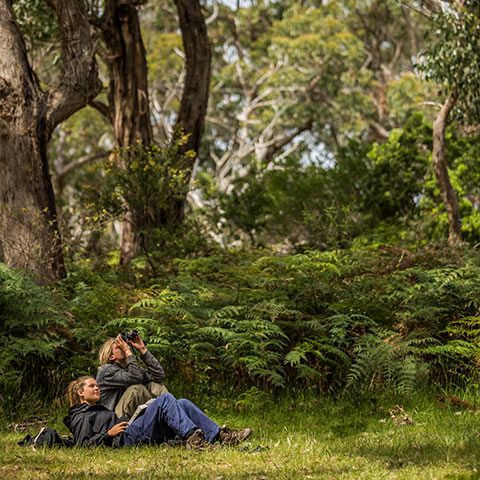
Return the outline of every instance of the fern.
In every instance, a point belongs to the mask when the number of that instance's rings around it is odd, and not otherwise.
[[[411,334],[404,338],[396,332],[385,329],[374,329],[371,333],[364,335],[357,343],[354,348],[355,358],[347,377],[347,386],[358,386],[367,384],[371,386],[390,386],[402,393],[410,393],[419,382],[425,378],[428,366],[422,357],[422,347],[437,343],[434,338],[426,337],[420,337],[415,334]]]
[[[45,394],[48,395],[49,380],[48,373],[45,368],[46,360],[55,358],[67,339],[61,335],[67,325],[67,317],[61,313],[61,309],[56,305],[53,296],[48,290],[36,285],[26,276],[16,271],[9,269],[5,264],[0,264],[0,350],[2,354],[0,360],[0,398],[4,400],[0,405],[5,411],[14,412],[15,406],[26,392],[36,383],[36,379],[41,377],[43,380],[39,387],[43,387]]]
[[[73,332],[76,339],[98,348],[105,335],[137,327],[153,352],[162,359],[170,376],[207,388],[214,383],[226,383],[246,389],[253,387],[267,391],[298,386],[325,389],[369,385],[373,388],[393,387],[406,393],[428,377],[448,382],[453,373],[459,378],[472,378],[478,360],[480,277],[480,255],[476,252],[425,250],[413,253],[399,248],[379,245],[376,249],[366,248],[332,252],[308,252],[289,256],[260,251],[219,250],[209,257],[176,260],[177,273],[156,279],[154,284],[125,292],[114,279],[80,271],[70,277],[63,288],[69,288],[70,309],[75,321]]]

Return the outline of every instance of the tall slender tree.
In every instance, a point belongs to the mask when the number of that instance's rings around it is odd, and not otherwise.
[[[211,66],[211,53],[206,24],[201,9],[200,2],[196,0],[175,0],[178,13],[185,55],[185,67],[186,73],[183,93],[177,118],[177,130],[181,129],[188,136],[188,140],[181,148],[182,152],[191,151],[198,153],[204,128],[208,102]],[[167,224],[176,225],[183,222],[186,197],[175,197],[170,204],[166,217]],[[195,157],[190,156],[190,163],[181,166],[191,173]]]
[[[431,78],[442,84],[446,98],[438,113],[434,122],[432,163],[438,187],[447,211],[449,228],[449,244],[455,244],[461,241],[461,215],[457,194],[450,181],[445,135],[446,126],[453,116],[462,123],[479,125],[480,119],[480,7],[477,1],[457,0],[450,2],[442,2],[438,0],[431,0],[427,3],[432,15],[432,19],[436,24],[437,38],[433,39],[427,51],[425,69]]]
[[[110,120],[113,126],[116,147],[127,147],[135,144],[140,141],[147,147],[153,142],[148,91],[146,55],[141,33],[138,11],[139,6],[145,4],[147,0],[107,0],[101,17],[94,21],[102,34],[106,49],[103,58],[107,66],[109,75],[108,106],[96,100],[90,103]],[[123,218],[120,251],[121,263],[126,263],[134,257],[141,249],[141,237],[139,233],[145,226],[145,215],[137,208],[128,208]]]

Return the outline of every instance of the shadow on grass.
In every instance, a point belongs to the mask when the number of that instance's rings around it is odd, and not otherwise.
[[[335,437],[340,438],[348,437],[350,436],[357,435],[364,432],[368,430],[368,422],[353,422],[351,423],[344,423],[332,425],[330,426],[330,430]]]
[[[476,433],[472,433],[462,439],[462,443],[451,446],[443,446],[427,439],[424,441],[415,440],[406,442],[401,445],[390,445],[386,442],[375,445],[371,444],[367,445],[359,445],[354,449],[354,453],[367,458],[384,463],[391,469],[400,468],[414,465],[420,467],[440,462],[464,464],[470,458],[472,463],[472,467],[477,464],[477,453],[480,449],[480,442]],[[450,480],[480,480],[480,474],[475,473],[471,474],[461,474],[457,477],[453,476]],[[463,477],[460,475],[468,475]]]
[[[443,480],[480,480],[480,473],[462,473],[464,474],[447,475]]]

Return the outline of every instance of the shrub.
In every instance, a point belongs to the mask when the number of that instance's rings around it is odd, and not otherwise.
[[[345,389],[392,389],[405,393],[428,381],[461,384],[475,379],[480,354],[479,341],[480,254],[474,249],[435,245],[413,252],[393,246],[378,245],[374,247],[280,256],[264,250],[246,251],[218,250],[213,256],[176,260],[175,274],[164,274],[152,284],[134,288],[117,275],[94,273],[85,269],[73,272],[55,288],[61,294],[69,316],[64,315],[46,290],[32,284],[23,276],[4,268],[1,301],[10,323],[3,327],[2,347],[8,350],[1,363],[2,388],[16,393],[3,403],[20,398],[21,389],[16,382],[29,376],[33,387],[43,388],[41,373],[34,363],[41,358],[52,358],[48,365],[50,389],[60,391],[70,379],[84,373],[94,374],[98,349],[105,339],[123,330],[138,328],[148,347],[163,363],[170,381],[180,388],[184,385],[206,391],[229,389],[258,393],[294,389],[338,392]],[[18,359],[21,348],[32,349]]]

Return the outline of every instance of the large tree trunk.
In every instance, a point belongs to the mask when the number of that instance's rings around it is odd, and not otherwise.
[[[186,78],[179,112],[177,120],[176,131],[181,128],[185,134],[189,135],[188,140],[181,148],[181,153],[191,150],[197,154],[203,132],[208,103],[211,66],[211,52],[205,20],[202,13],[199,0],[175,0],[179,17],[179,21],[181,30],[186,61]],[[171,200],[168,210],[165,214],[165,224],[173,226],[180,224],[184,218],[185,198],[176,198]],[[195,156],[191,156],[190,163],[179,166],[188,171],[193,168]]]
[[[457,196],[455,191],[451,184],[449,177],[445,150],[445,131],[449,115],[457,100],[457,94],[455,88],[445,102],[438,114],[434,122],[433,129],[433,147],[432,162],[437,184],[446,207],[448,217],[449,229],[449,243],[452,245],[461,242],[461,236],[460,213]]]
[[[57,223],[55,200],[47,160],[47,144],[53,130],[56,126],[86,104],[91,97],[97,94],[100,87],[95,62],[93,58],[89,26],[86,17],[82,0],[51,0],[50,4],[56,8],[62,39],[63,67],[58,89],[44,93],[28,61],[24,41],[14,18],[11,0],[0,0],[0,44],[3,48],[0,57],[0,165],[2,172],[0,179],[0,249],[7,265],[29,270],[40,284],[60,278],[65,274],[60,235]]]
[[[151,128],[147,76],[147,66],[137,9],[138,5],[146,2],[137,0],[107,0],[101,26],[108,53],[110,78],[109,95],[109,102],[111,109],[111,120],[113,124],[116,146],[123,147],[134,145],[140,140],[144,146],[149,146],[152,142],[152,126]],[[130,208],[122,221],[122,234],[120,248],[120,264],[126,264],[141,251],[142,239],[139,232],[146,227],[143,212]]]
[[[63,277],[65,273],[61,245],[61,241],[56,218],[56,207],[48,170],[47,153],[47,140],[45,136],[45,120],[43,116],[42,101],[26,83],[24,91],[26,97],[20,112],[15,113],[15,119],[4,125],[0,135],[0,164],[2,171],[0,179],[0,188],[2,195],[2,202],[0,219],[1,225],[0,241],[2,245],[4,260],[9,266],[22,268],[34,274],[38,282],[42,283]],[[0,97],[11,97],[15,87],[2,80],[0,87]]]
[[[115,141],[118,148],[133,145],[140,140],[146,147],[152,143],[152,132],[148,97],[147,68],[137,9],[138,5],[146,3],[146,0],[107,0],[100,25],[107,50],[106,60],[109,67],[110,80],[109,93],[109,107],[103,107],[97,103],[93,105],[108,115],[114,127]],[[182,145],[180,153],[191,150],[197,153],[203,131],[208,99],[211,57],[205,22],[198,0],[176,0],[182,33],[186,59],[186,80],[176,126],[189,135],[187,143]],[[120,250],[120,264],[126,264],[145,248],[145,239],[141,231],[162,227],[174,227],[183,221],[185,198],[179,198],[175,193],[169,200],[167,208],[159,206],[149,206],[147,215],[143,208],[130,208],[123,220]],[[189,164],[177,165],[178,169],[191,170],[194,160],[194,156]]]

